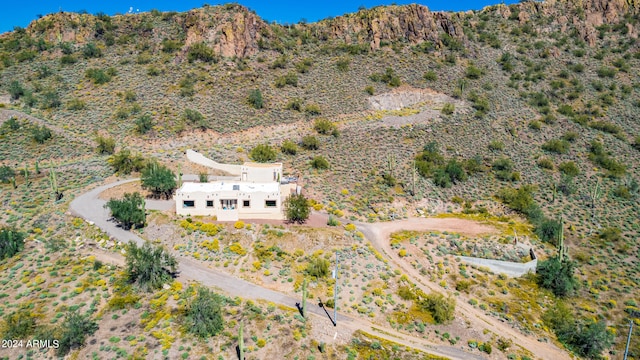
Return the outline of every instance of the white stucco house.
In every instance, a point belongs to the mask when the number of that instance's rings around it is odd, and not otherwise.
[[[282,163],[276,163],[266,164],[247,162],[242,165],[230,165],[216,163],[215,168],[226,167],[225,171],[234,175],[231,179],[203,183],[195,182],[186,182],[175,192],[176,214],[186,216],[216,216],[218,221],[236,221],[242,219],[272,219],[281,220],[285,218],[282,205],[283,201],[296,187],[289,184],[281,185],[282,173]]]

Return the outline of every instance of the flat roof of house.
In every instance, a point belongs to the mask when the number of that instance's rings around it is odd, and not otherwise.
[[[282,163],[265,163],[249,162],[245,162],[243,165],[243,166],[252,167],[267,168],[282,167]]]
[[[245,193],[258,192],[280,192],[280,184],[277,182],[256,183],[252,182],[232,181],[217,181],[215,182],[200,183],[194,182],[185,182],[179,190],[178,188],[178,192],[189,193],[200,192],[209,193],[225,191],[237,191]],[[234,190],[234,185],[238,188]]]

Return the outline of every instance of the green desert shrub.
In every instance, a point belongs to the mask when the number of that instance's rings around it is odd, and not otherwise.
[[[309,104],[304,107],[304,112],[309,115],[320,115],[322,111],[318,104]]]
[[[537,164],[540,167],[544,169],[553,170],[554,168],[554,164],[552,159],[546,157],[542,157],[538,159]]]
[[[202,339],[206,339],[221,333],[224,329],[224,323],[222,315],[222,310],[226,303],[223,297],[215,293],[206,287],[200,286],[197,290],[195,298],[186,304],[184,311],[183,325],[186,330],[191,333]]]
[[[329,273],[329,268],[330,264],[328,260],[325,259],[318,256],[313,256],[307,264],[306,270],[307,274],[316,278],[321,278],[326,277]]]
[[[300,194],[293,194],[288,196],[283,205],[287,221],[292,222],[299,223],[303,223],[309,218],[311,209],[308,201],[304,195]]]
[[[172,282],[177,268],[177,260],[167,250],[159,246],[152,246],[149,242],[145,242],[142,246],[138,247],[135,243],[132,242],[127,245],[125,274],[127,278],[131,283],[136,283],[142,290],[149,291],[160,289],[165,284]]]
[[[566,154],[569,150],[570,146],[569,142],[566,141],[561,139],[553,139],[548,141],[542,145],[542,149],[549,152],[552,152],[560,154]]]
[[[568,161],[561,164],[560,163],[559,169],[562,173],[568,176],[573,177],[577,176],[580,172],[580,171],[577,165],[572,161]]]
[[[387,67],[384,73],[375,73],[370,76],[370,79],[375,82],[382,82],[386,84],[391,87],[397,87],[401,85],[401,81],[399,77],[391,67]]]
[[[122,149],[117,153],[113,154],[107,161],[112,168],[113,168],[114,172],[120,175],[127,175],[135,171],[135,172],[140,171],[145,168],[147,164],[147,160],[139,154],[132,154],[130,150],[126,149]]]
[[[425,72],[425,74],[423,75],[423,79],[427,81],[436,81],[437,79],[437,74],[433,71],[432,70]]]
[[[100,154],[107,154],[112,155],[115,151],[115,139],[111,137],[106,137],[99,135],[96,138],[97,148],[96,146],[96,151]]]
[[[329,167],[329,163],[323,156],[317,155],[319,156],[316,156],[312,159],[310,164],[314,169],[318,169],[322,170],[330,168]]]
[[[191,125],[196,126],[202,130],[206,130],[209,126],[205,118],[199,111],[191,109],[185,109],[182,117],[185,122]]]
[[[76,111],[81,110],[82,110],[86,107],[86,103],[78,98],[74,98],[68,101],[66,106],[68,110]]]
[[[262,94],[260,90],[258,89],[254,89],[252,90],[251,90],[248,96],[247,101],[250,105],[256,109],[262,109],[264,104]]]
[[[432,293],[427,295],[419,301],[419,305],[422,309],[431,313],[434,320],[437,324],[442,324],[450,322],[454,319],[456,302],[454,298],[445,296],[439,293]]]
[[[123,199],[118,199],[112,198],[103,206],[109,209],[113,218],[120,223],[122,227],[126,230],[136,227],[140,228],[144,226],[146,218],[144,198],[137,192],[133,193],[125,193]]]
[[[287,103],[285,107],[286,110],[289,110],[302,111],[303,107],[303,103],[302,99],[298,98],[291,98]]]
[[[98,85],[107,83],[111,80],[111,76],[108,75],[104,70],[97,68],[90,68],[85,71],[85,77],[93,82],[93,83]]]
[[[317,150],[319,147],[319,142],[318,140],[315,136],[309,135],[305,136],[304,136],[302,140],[301,145],[304,149],[311,150]]]
[[[52,138],[53,135],[50,129],[43,125],[39,125],[41,126],[34,126],[31,130],[32,136],[35,141],[40,144],[42,144],[51,138]]]
[[[190,46],[187,54],[187,58],[190,63],[196,61],[200,61],[206,63],[214,62],[214,64],[218,60],[214,53],[213,49],[209,48],[204,42],[199,42]]]
[[[445,103],[442,108],[441,111],[442,114],[449,115],[453,114],[455,110],[455,105],[451,103]]]
[[[465,76],[469,79],[478,79],[483,75],[483,71],[479,68],[473,65],[469,65],[466,69],[465,72]]]
[[[135,120],[135,131],[139,134],[145,134],[150,131],[153,127],[154,123],[152,118],[150,114],[144,114]]]
[[[270,162],[275,160],[277,156],[276,151],[269,144],[263,143],[265,144],[260,144],[255,147],[251,150],[250,155],[251,159],[257,162],[265,163],[266,162]]]
[[[82,315],[74,311],[67,314],[64,321],[61,325],[58,334],[59,346],[57,350],[58,355],[63,356],[73,350],[83,346],[87,336],[90,336],[98,330],[98,325],[96,321],[92,319],[87,315]]]
[[[281,152],[285,154],[294,155],[296,154],[298,150],[298,146],[293,141],[289,140],[286,140],[282,143],[281,148]]]
[[[335,124],[329,120],[324,118],[318,118],[320,119],[316,119],[313,126],[316,131],[320,134],[327,135],[331,134],[336,128]]]
[[[16,254],[24,249],[24,244],[25,234],[14,229],[5,227],[0,230],[0,259],[3,259],[12,257]]]
[[[182,45],[183,44],[179,41],[175,40],[171,40],[167,38],[166,38],[161,42],[162,50],[163,52],[168,53],[174,53],[180,49],[181,49]]]
[[[83,55],[86,59],[93,58],[101,57],[102,55],[102,50],[95,44],[96,43],[90,42],[83,47],[82,51]]]
[[[8,183],[12,180],[11,179],[15,177],[15,172],[10,166],[6,165],[2,165],[1,167],[0,165],[0,182],[4,183]]]

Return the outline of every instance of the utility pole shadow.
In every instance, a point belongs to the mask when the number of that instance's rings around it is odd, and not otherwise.
[[[318,306],[324,310],[327,316],[330,320],[334,326],[334,327],[338,325],[337,324],[336,322],[331,316],[327,310],[327,309],[324,305],[322,301],[319,301]]]

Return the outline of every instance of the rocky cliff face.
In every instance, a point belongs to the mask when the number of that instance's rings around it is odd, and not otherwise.
[[[229,5],[225,14],[208,12],[201,9],[192,10],[187,13],[184,20],[183,27],[186,37],[185,46],[188,47],[193,44],[203,41],[212,47],[217,54],[227,57],[245,57],[257,53],[259,49],[258,44],[261,34],[268,25],[255,14],[238,5]]]
[[[355,41],[359,43],[368,43],[373,50],[378,49],[382,41],[390,42],[400,40],[404,40],[413,44],[428,41],[438,44],[441,32],[460,39],[463,35],[459,21],[461,14],[457,13],[432,12],[425,6],[413,4],[405,6],[378,7],[319,22],[316,26],[326,29],[329,38],[340,39],[348,43]]]
[[[51,14],[33,22],[27,29],[27,33],[34,38],[40,38],[53,43],[64,41],[81,45],[87,42],[104,39],[108,36],[115,38],[125,35],[141,36],[158,45],[164,38],[184,40],[183,55],[193,43],[204,42],[219,55],[226,57],[242,57],[254,55],[259,51],[261,42],[281,41],[282,34],[289,30],[281,25],[267,24],[254,13],[239,5],[207,6],[184,13],[168,15],[159,13],[149,13],[108,17],[96,17],[88,14],[62,13]],[[338,40],[347,43],[367,44],[372,50],[379,49],[384,42],[403,41],[413,44],[429,41],[438,46],[444,33],[463,41],[462,23],[465,13],[432,12],[424,6],[414,4],[405,6],[392,6],[372,8],[311,24],[297,24],[292,27],[320,40]],[[535,18],[546,17],[552,25],[564,31],[573,25],[585,41],[592,46],[596,44],[597,26],[608,23],[616,23],[628,13],[637,14],[640,8],[640,0],[548,0],[544,2],[528,1],[509,6],[499,5],[492,8],[503,17],[511,17],[515,11],[520,24],[524,24]],[[637,31],[629,23],[627,32],[631,36],[637,36]]]
[[[640,1],[632,0],[548,0],[544,2],[527,1],[519,4],[516,11],[519,11],[518,18],[521,24],[526,23],[534,16],[542,16],[552,19],[552,25],[558,25],[563,33],[568,28],[568,24],[574,25],[582,38],[591,46],[596,45],[597,33],[596,27],[605,24],[610,24],[619,22],[626,14],[637,14],[640,9]],[[638,36],[632,25],[628,24],[629,36]]]

